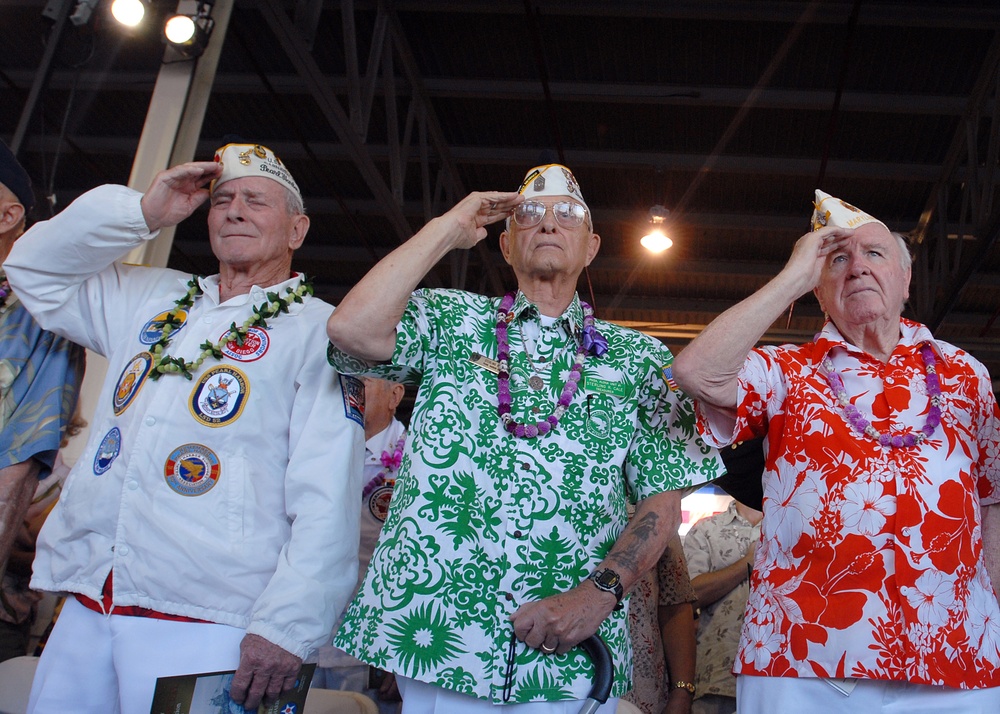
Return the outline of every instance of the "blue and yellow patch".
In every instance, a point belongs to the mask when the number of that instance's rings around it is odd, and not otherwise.
[[[163,328],[169,315],[174,311],[168,310],[159,313],[146,322],[139,332],[139,339],[142,344],[148,345],[152,345],[158,342],[163,336]],[[178,322],[173,328],[171,334],[178,332],[186,325],[186,319],[188,314],[185,310],[177,309],[175,316]]]
[[[217,484],[221,471],[220,463],[216,454],[206,446],[195,443],[189,443],[178,447],[172,451],[165,463],[164,476],[169,487],[180,495],[189,496],[199,496],[211,490]]]
[[[193,389],[189,399],[189,410],[196,420],[209,427],[222,427],[238,419],[247,403],[250,392],[249,381],[245,374],[238,369],[228,365],[221,365],[208,370],[200,379]]]
[[[130,360],[123,370],[118,379],[113,396],[113,411],[116,416],[120,415],[128,408],[135,398],[149,375],[153,362],[152,355],[148,352],[141,352]]]

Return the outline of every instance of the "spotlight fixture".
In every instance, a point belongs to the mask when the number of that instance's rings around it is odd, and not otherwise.
[[[114,0],[111,6],[111,12],[113,16],[118,22],[127,27],[136,27],[141,21],[145,12],[145,7],[141,0]]]
[[[640,239],[640,244],[652,253],[657,254],[669,249],[673,245],[673,241],[666,235],[663,229],[663,225],[669,212],[663,205],[656,205],[649,209],[649,222],[651,226],[651,231]]]
[[[193,59],[199,57],[206,47],[214,26],[214,21],[211,17],[214,0],[204,0],[198,3],[196,15],[176,14],[168,18],[164,26],[164,40],[170,47],[174,48],[183,59]]]

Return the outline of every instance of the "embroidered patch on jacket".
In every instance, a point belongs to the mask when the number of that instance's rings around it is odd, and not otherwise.
[[[255,326],[250,328],[244,337],[242,346],[234,340],[230,340],[223,346],[222,351],[230,359],[241,362],[251,362],[259,359],[268,351],[270,338],[266,330]],[[228,329],[219,336],[221,341],[228,333]]]
[[[345,414],[346,417],[354,421],[363,427],[364,423],[365,395],[363,382],[358,378],[342,374],[339,375],[342,390]]]
[[[139,339],[142,344],[152,345],[159,341],[163,335],[163,328],[166,322],[168,316],[173,311],[169,310],[159,313],[146,322],[144,326],[140,329]],[[177,333],[186,325],[187,311],[178,309],[175,314],[180,323],[174,326],[171,334]]]
[[[176,448],[169,456],[165,464],[164,472],[165,480],[172,490],[184,496],[199,496],[211,490],[218,481],[221,469],[219,459],[212,450],[202,444],[190,443]]]
[[[113,411],[116,416],[121,415],[130,405],[144,384],[153,364],[152,355],[148,352],[141,352],[130,360],[123,370],[117,382],[113,396]]]
[[[385,522],[393,492],[394,480],[391,482],[387,482],[373,491],[368,498],[368,504],[369,510],[373,517],[383,523]]]
[[[121,445],[121,434],[118,427],[112,427],[103,438],[97,450],[93,464],[93,471],[95,475],[100,475],[108,471],[120,453]]]
[[[250,391],[249,381],[244,373],[234,367],[227,365],[221,365],[208,370],[199,380],[192,391],[189,400],[189,409],[196,420],[210,427],[222,427],[236,420],[241,414],[247,403]]]

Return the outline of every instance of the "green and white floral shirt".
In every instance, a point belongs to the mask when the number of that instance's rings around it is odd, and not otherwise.
[[[341,371],[375,375],[419,386],[410,427],[410,434],[387,520],[361,591],[350,605],[335,643],[361,660],[403,675],[497,703],[586,698],[594,671],[588,657],[578,648],[562,656],[544,655],[517,642],[513,674],[505,684],[512,630],[508,617],[522,604],[569,590],[582,582],[605,556],[627,524],[626,502],[717,478],[724,470],[718,455],[697,437],[692,400],[668,387],[663,374],[673,358],[665,346],[643,334],[598,320],[595,326],[608,339],[609,351],[602,357],[587,356],[580,385],[567,412],[549,434],[532,439],[518,439],[507,433],[497,413],[497,374],[469,360],[475,355],[497,358],[495,327],[500,300],[453,290],[418,290],[412,295],[398,330],[391,364],[371,366],[330,348],[330,362]],[[572,366],[584,314],[577,297],[552,326],[541,323],[537,310],[519,292],[512,309],[515,318],[510,325],[512,414],[518,422],[537,422],[552,413]],[[612,696],[622,696],[630,687],[631,651],[626,610],[614,611],[598,631],[613,652],[616,673]],[[538,336],[527,359],[522,336],[524,329]],[[526,382],[537,371],[546,387],[536,392]]]

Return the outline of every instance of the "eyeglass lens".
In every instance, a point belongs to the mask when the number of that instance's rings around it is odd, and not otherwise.
[[[586,209],[578,203],[567,201],[556,203],[549,207],[542,203],[535,201],[526,201],[515,208],[513,219],[521,228],[529,228],[538,225],[542,220],[547,210],[552,210],[554,218],[559,225],[568,228],[574,228],[582,224],[586,214]]]

